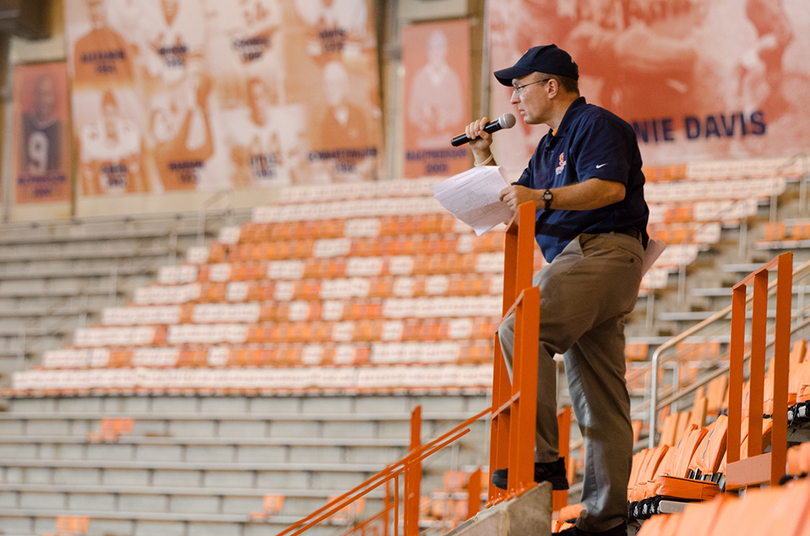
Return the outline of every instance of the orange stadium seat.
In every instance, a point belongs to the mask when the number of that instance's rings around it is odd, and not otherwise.
[[[810,239],[810,222],[802,222],[794,224],[791,230],[790,238],[794,240],[805,240]]]
[[[764,239],[767,241],[777,241],[784,240],[787,236],[787,232],[786,225],[782,222],[770,222],[766,225]]]
[[[644,475],[639,475],[635,491],[629,495],[630,500],[635,501],[630,508],[636,517],[645,517],[655,513],[661,498],[684,500],[705,500],[719,494],[719,488],[716,482],[720,477],[714,473],[721,457],[725,452],[725,436],[727,428],[727,418],[723,417],[707,428],[693,428],[678,444],[674,449],[670,448],[661,456],[659,451],[658,469],[647,468],[647,474],[654,472],[644,491],[641,480]],[[649,460],[654,451],[647,454]]]
[[[672,516],[676,521],[673,525],[673,529],[664,531],[662,534],[687,534],[690,536],[707,536],[712,532],[717,521],[727,501],[718,499],[712,501],[689,504],[679,516]],[[675,528],[678,532],[669,532]]]
[[[724,403],[726,396],[728,379],[728,375],[722,375],[709,382],[706,389],[707,409],[707,414],[715,415],[720,413],[725,408]]]
[[[638,536],[663,536],[667,531],[667,525],[671,523],[679,523],[680,519],[680,516],[659,515],[661,516],[656,516],[645,521],[637,533]]]
[[[625,359],[629,361],[644,361],[647,359],[649,351],[649,345],[645,343],[628,343],[625,347]]]
[[[694,221],[694,217],[693,206],[690,205],[686,206],[677,206],[677,205],[667,209],[665,215],[665,221],[668,223],[677,223]]]
[[[76,535],[88,533],[87,532],[89,528],[90,518],[85,516],[57,516],[55,525],[58,533],[72,534]]]

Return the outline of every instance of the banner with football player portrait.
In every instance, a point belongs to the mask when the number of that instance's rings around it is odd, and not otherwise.
[[[14,161],[15,203],[20,204],[62,202],[71,200],[71,180],[69,99],[67,70],[64,62],[16,66],[14,70],[13,100],[14,104]]]
[[[404,27],[402,35],[403,61],[405,68],[405,121],[404,138],[405,156],[404,174],[407,179],[433,175],[444,176],[454,175],[468,169],[471,163],[469,149],[465,147],[450,147],[449,142],[452,137],[463,132],[470,119],[470,57],[469,20],[421,24]]]
[[[211,0],[65,0],[70,72],[73,80],[74,133],[77,138],[81,194],[86,196],[171,191],[198,191],[376,179],[378,172],[381,137],[376,40],[372,0],[235,0],[231,3]]]
[[[570,2],[555,0],[492,0],[487,3],[490,36],[492,71],[511,66],[531,46],[554,43],[571,54],[580,67],[579,88],[586,101],[605,107],[629,122],[636,131],[645,164],[658,165],[727,159],[794,156],[810,150],[810,47],[810,17],[806,0],[596,0]],[[528,127],[520,120],[514,129],[496,135],[498,162],[516,173],[522,170],[547,127]],[[492,80],[492,114],[515,110],[510,101],[512,91]]]

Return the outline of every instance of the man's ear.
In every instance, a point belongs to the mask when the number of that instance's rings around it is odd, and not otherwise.
[[[549,98],[554,98],[558,94],[560,87],[558,80],[552,78],[546,83]]]

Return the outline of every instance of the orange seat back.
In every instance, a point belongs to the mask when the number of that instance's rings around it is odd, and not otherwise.
[[[645,464],[652,452],[652,449],[643,449],[633,455],[630,477],[628,481],[628,490],[632,489],[638,481],[638,476],[641,471],[641,467]]]
[[[680,520],[680,516],[670,515],[656,515],[645,521],[636,536],[659,536],[663,535],[666,528],[669,524],[677,525]]]
[[[725,510],[720,516],[712,532],[712,536],[743,534],[762,535],[772,524],[772,512],[781,499],[785,492],[785,488],[778,487],[763,490],[750,488],[743,499],[731,502],[727,507],[729,515],[725,515]]]
[[[785,492],[768,513],[770,524],[761,532],[762,536],[782,536],[786,535],[797,536],[807,536],[810,532],[810,485],[810,480],[803,480],[786,488]]]
[[[706,536],[711,532],[722,508],[726,505],[727,501],[718,499],[706,502],[689,504],[680,515],[681,519],[679,524],[678,531],[678,535],[701,536]]]
[[[721,459],[724,455],[726,450],[728,425],[728,417],[721,414],[713,424],[708,434],[704,438],[698,448],[693,458],[696,462],[695,467],[704,474],[711,474],[717,472]]]
[[[675,456],[670,467],[669,474],[676,477],[685,478],[688,474],[690,462],[699,444],[708,431],[704,427],[697,429],[693,429],[684,436],[679,443],[679,451]]]

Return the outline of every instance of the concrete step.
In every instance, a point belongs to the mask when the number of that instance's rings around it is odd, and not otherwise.
[[[0,508],[0,530],[7,531],[13,530],[17,533],[40,534],[47,532],[54,533],[56,516],[84,515],[91,518],[90,527],[87,536],[102,536],[106,534],[124,534],[136,536],[180,536],[187,534],[198,536],[244,536],[256,534],[274,534],[299,519],[293,516],[274,516],[269,523],[251,523],[246,515],[242,514],[164,513],[135,512],[83,509],[80,514],[73,510],[50,509],[46,510],[5,508]],[[326,527],[333,533],[338,526],[333,523],[327,523]],[[248,530],[247,526],[252,526],[254,530]]]
[[[387,464],[298,462],[161,462],[60,460],[9,460],[4,462],[3,483],[74,485],[136,485],[173,486],[209,488],[224,488],[290,489],[297,488],[350,490],[383,469]],[[433,484],[440,483],[441,475],[436,474],[433,480]]]
[[[461,421],[489,406],[488,396],[477,394],[441,395],[391,394],[378,395],[370,394],[346,395],[339,396],[313,393],[308,395],[272,396],[145,396],[109,395],[62,397],[23,397],[10,399],[11,409],[8,414],[0,414],[0,421],[14,415],[22,419],[35,419],[47,413],[52,418],[57,412],[62,419],[87,419],[115,416],[135,418],[148,418],[180,416],[187,418],[239,417],[248,420],[265,420],[269,417],[292,419],[301,414],[357,420],[352,414],[357,414],[362,419],[371,419],[408,420],[413,407],[422,406],[423,419],[429,415],[431,419],[453,419],[462,416]]]
[[[117,292],[111,287],[84,287],[75,289],[71,288],[38,288],[30,286],[21,286],[14,288],[5,288],[0,291],[0,298],[5,299],[25,299],[48,298],[60,298],[77,297],[85,295],[90,296],[108,296]]]
[[[138,436],[153,436],[217,438],[226,438],[225,443],[234,443],[233,437],[250,435],[264,437],[297,438],[301,439],[320,438],[327,440],[350,437],[354,440],[365,440],[410,437],[410,415],[372,415],[364,414],[342,415],[244,415],[222,416],[165,416],[126,414],[110,414],[109,418],[134,418],[133,435]],[[99,417],[68,415],[63,417],[36,415],[31,418],[13,416],[0,413],[0,435],[25,438],[29,436],[56,435],[86,440],[88,434],[99,431]],[[437,437],[458,423],[470,417],[468,413],[455,414],[423,414],[422,437],[428,438]],[[472,438],[485,434],[486,423],[480,420],[471,427]],[[253,428],[252,434],[244,432]]]
[[[196,236],[199,231],[195,228],[189,228],[179,227],[175,230],[170,228],[134,230],[86,230],[82,232],[80,228],[81,224],[77,222],[72,229],[72,234],[65,233],[44,235],[33,230],[24,231],[15,235],[5,235],[0,238],[0,245],[57,244],[83,242],[93,242],[122,240],[157,239],[170,237],[174,231],[179,236]]]
[[[447,536],[551,536],[552,492],[550,483],[545,482],[536,486],[518,497],[500,503],[482,511],[447,534]]]
[[[234,462],[241,463],[264,462],[288,462],[377,463],[383,464],[392,463],[401,458],[407,453],[407,446],[394,447],[383,445],[376,445],[369,442],[365,445],[334,445],[325,440],[318,443],[305,441],[301,445],[296,439],[261,441],[246,439],[244,444],[237,438],[215,445],[209,440],[196,445],[182,442],[175,444],[140,444],[132,437],[127,441],[104,443],[72,443],[56,442],[40,443],[6,442],[0,443],[0,459],[11,460],[30,460],[68,461],[81,460],[89,461],[192,462]],[[407,443],[406,439],[399,439],[398,443]]]
[[[277,534],[298,519],[287,517],[274,517],[266,522],[229,522],[223,518],[203,519],[197,516],[152,517],[136,514],[115,516],[109,513],[102,512],[92,518],[86,536],[271,536]],[[55,533],[55,516],[72,513],[55,511],[45,515],[33,515],[25,518],[23,512],[19,517],[10,512],[7,516],[0,510],[0,528],[5,536],[40,536],[44,533]],[[339,524],[328,522],[307,531],[307,536],[333,536],[345,531],[345,523]]]
[[[20,484],[16,485],[0,484],[0,506],[7,507],[37,509],[80,509],[92,501],[94,509],[115,510],[132,512],[189,514],[204,513],[248,515],[252,512],[261,512],[263,508],[262,502],[265,494],[274,493],[264,488],[245,489],[239,488],[208,488],[133,486],[98,486],[34,485]],[[285,497],[283,509],[277,514],[281,516],[305,516],[326,504],[330,497],[342,494],[346,490],[274,490]],[[366,508],[373,512],[381,509],[383,492],[375,492],[367,496]]]
[[[1,252],[0,264],[13,263],[26,263],[31,264],[46,261],[81,260],[120,259],[168,256],[172,254],[178,254],[178,250],[173,250],[167,245],[161,246],[119,248],[115,249],[95,247],[97,249],[86,251],[78,250],[52,251],[36,251],[9,253]]]
[[[153,275],[157,273],[158,267],[149,265],[139,266],[123,265],[116,267],[106,266],[84,267],[74,268],[76,267],[31,269],[27,268],[21,269],[8,269],[0,271],[0,276],[6,284],[13,286],[15,281],[36,280],[75,279],[122,277],[140,275]]]
[[[126,435],[109,442],[87,442],[86,437],[42,436],[33,435],[14,437],[4,436],[0,438],[0,452],[6,451],[0,458],[9,457],[24,457],[15,455],[11,451],[25,445],[36,447],[47,445],[83,445],[88,447],[97,446],[198,446],[244,446],[335,447],[409,447],[409,438],[366,438],[344,437],[327,438],[317,437],[264,437],[246,436],[240,437],[226,434],[226,437],[163,437]]]

